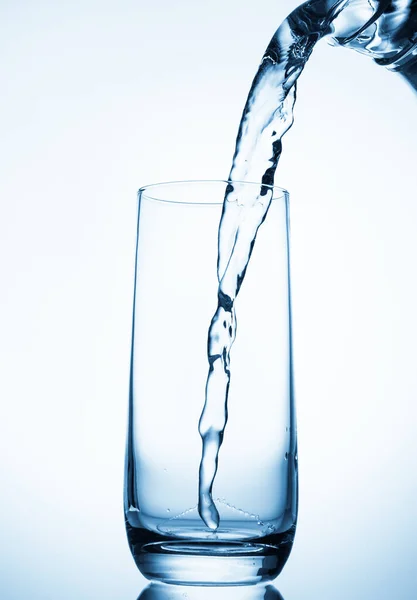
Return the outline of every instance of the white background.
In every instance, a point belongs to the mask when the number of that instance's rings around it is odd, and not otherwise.
[[[0,0],[0,259],[1,269],[0,356],[0,478],[0,589],[3,600],[135,599],[144,585],[126,546],[121,503],[134,259],[136,191],[140,185],[166,180],[227,177],[242,108],[258,63],[274,30],[296,3],[285,0],[191,2],[78,0],[59,2],[44,0]],[[414,598],[417,590],[415,568],[417,521],[416,299],[416,95],[398,76],[349,51],[323,45],[315,50],[299,84],[295,124],[286,137],[277,183],[291,192],[294,325],[300,468],[300,522],[293,553],[277,585],[286,600]]]

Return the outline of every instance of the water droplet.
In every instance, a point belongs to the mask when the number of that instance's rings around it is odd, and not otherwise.
[[[285,455],[285,460],[288,460],[288,452],[286,452]]]
[[[168,513],[171,512],[169,508],[166,509]]]

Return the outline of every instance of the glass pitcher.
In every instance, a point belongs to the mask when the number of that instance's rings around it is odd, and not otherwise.
[[[377,63],[399,73],[417,90],[417,2],[413,0],[313,0],[300,5],[288,18],[291,22],[296,22],[298,31],[303,28],[311,34],[311,24],[314,23],[318,39],[326,36],[330,44],[338,45],[355,50],[370,57]]]
[[[333,30],[330,43],[337,44],[357,51],[373,58],[376,63],[401,74],[417,91],[417,2],[410,0],[401,1],[381,0],[348,0],[339,14],[333,22]]]

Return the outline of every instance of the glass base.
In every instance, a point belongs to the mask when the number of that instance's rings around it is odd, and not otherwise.
[[[289,531],[251,542],[227,541],[222,540],[212,541],[189,539],[165,539],[161,541],[151,541],[149,533],[140,528],[132,527],[127,522],[127,531],[132,553],[138,568],[146,578],[171,584],[205,586],[226,586],[249,585],[270,581],[279,575],[291,551],[295,527]]]

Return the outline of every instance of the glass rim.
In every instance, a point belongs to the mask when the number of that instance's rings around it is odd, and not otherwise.
[[[271,201],[282,199],[289,199],[289,192],[284,188],[278,186],[265,184],[258,182],[236,180],[218,179],[199,179],[195,180],[186,180],[168,181],[145,185],[139,188],[137,195],[139,199],[143,195],[146,199],[158,202],[169,203],[173,204],[217,206],[222,205],[223,201],[204,202],[169,199],[155,197],[147,193],[149,190],[165,186],[171,186],[189,184],[222,184],[226,185],[230,183],[248,185],[263,186],[273,190],[273,196]]]

